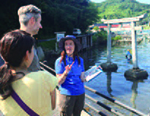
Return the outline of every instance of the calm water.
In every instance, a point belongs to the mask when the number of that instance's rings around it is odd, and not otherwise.
[[[133,67],[132,63],[127,62],[126,58],[125,60],[126,51],[131,48],[131,45],[126,46],[112,47],[112,62],[117,64],[118,68],[117,72],[107,73],[104,72],[98,76],[98,77],[89,82],[87,82],[84,84],[106,95],[124,103],[131,107],[135,108],[144,113],[147,114],[149,113],[150,103],[150,81],[149,76],[147,80],[137,81],[128,81],[124,76],[124,72],[129,69]],[[103,63],[107,61],[107,53],[106,49],[99,47],[98,47],[89,52],[81,55],[84,59],[86,68],[97,63]],[[139,68],[141,69],[145,69],[149,74],[150,72],[150,52],[149,54],[150,48],[150,43],[141,43],[138,47],[138,60]],[[86,91],[86,93],[93,97],[93,98],[106,104],[128,116],[128,115],[132,115],[127,111],[122,109],[122,108],[114,106],[114,105],[106,100],[105,100],[98,96],[88,91]],[[95,103],[90,102],[87,100],[88,103],[101,110],[101,108],[93,104]]]
[[[102,73],[96,78],[89,82],[87,82],[84,84],[90,87],[107,96],[122,102],[127,105],[136,109],[146,114],[148,114],[150,110],[150,80],[149,76],[148,79],[139,81],[128,81],[124,76],[124,72],[129,69],[133,67],[132,63],[127,62],[125,58],[126,53],[127,49],[131,49],[131,45],[122,45],[124,46],[112,47],[112,62],[117,64],[118,68],[117,72],[113,72],[109,73],[104,72]],[[85,67],[86,71],[88,69],[92,66],[98,63],[105,63],[107,60],[107,52],[106,47],[103,47],[99,46],[97,47],[91,49],[93,50],[89,50],[80,54],[80,56],[84,59]],[[142,43],[138,45],[138,60],[139,68],[141,69],[145,69],[150,75],[150,43],[146,42],[148,43]],[[86,89],[86,93],[95,99],[102,102],[111,107],[119,112],[120,112],[127,116],[131,115],[134,116],[129,111],[122,109],[124,108],[119,107],[97,95],[96,95],[91,92],[87,90]],[[88,103],[97,109],[106,112],[103,108],[97,105],[91,101],[87,99],[86,98],[86,103]],[[56,58],[49,58],[51,59],[47,59],[51,67],[54,67],[54,59]],[[93,116],[98,116],[100,115],[94,113],[94,111],[90,111],[95,115]],[[108,113],[107,114],[111,116],[112,114]]]

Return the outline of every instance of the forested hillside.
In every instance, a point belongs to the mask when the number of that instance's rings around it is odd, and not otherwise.
[[[148,22],[148,18],[150,15],[150,5],[146,4],[144,4],[140,3],[135,0],[105,0],[105,1],[101,3],[97,3],[95,4],[98,9],[98,11],[100,18],[110,19],[114,19],[128,17],[133,17],[141,15],[145,13],[149,14],[147,15],[149,16],[140,23],[144,23]]]
[[[87,28],[90,25],[94,22],[98,20],[98,13],[96,8],[93,3],[87,1],[90,1],[88,0],[12,0],[4,0],[0,5],[0,37],[5,33],[13,29],[19,28],[19,25],[17,11],[19,7],[25,5],[29,4],[33,4],[40,8],[42,11],[42,22],[43,29],[41,29],[38,35],[38,37],[52,37],[54,36],[54,32],[65,31],[66,31],[67,34],[72,34],[73,28],[80,28],[83,33]]]
[[[6,32],[20,27],[19,26],[17,11],[19,7],[25,5],[29,4],[33,4],[39,7],[42,11],[42,23],[43,29],[41,29],[38,35],[38,38],[44,39],[48,37],[54,37],[54,32],[62,31],[66,31],[66,34],[72,34],[73,27],[74,28],[80,28],[82,32],[85,32],[88,26],[96,22],[100,22],[101,17],[102,18],[109,19],[114,19],[118,18],[129,17],[138,16],[145,13],[148,13],[148,17],[150,16],[150,5],[140,3],[135,0],[106,0],[105,2],[99,3],[93,3],[88,1],[90,0],[12,0],[4,0],[0,5],[0,33],[0,37]],[[148,22],[148,18],[147,18],[142,21],[142,23],[144,23]]]

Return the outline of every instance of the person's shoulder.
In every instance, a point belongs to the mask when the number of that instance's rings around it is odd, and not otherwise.
[[[55,76],[49,72],[45,70],[46,71],[41,71],[44,75],[51,76]]]
[[[45,74],[43,75],[47,74],[51,74],[47,71],[43,70],[38,70],[40,71],[31,72],[30,74],[36,75],[43,74],[41,75]]]
[[[39,71],[41,70],[38,71],[30,72],[25,75],[21,80],[24,82],[26,82],[28,79],[28,82],[32,82],[37,83],[42,81],[40,80],[44,80],[41,78],[45,77],[44,71]]]
[[[43,70],[39,70],[39,71],[29,73],[28,77],[35,78],[36,80],[41,78],[50,77],[56,77],[54,75],[47,71]]]
[[[55,76],[49,72],[45,70],[39,70],[41,71],[32,72],[25,76],[27,77],[24,78],[25,82],[27,79],[32,81],[33,83],[34,81],[34,85],[45,87],[50,87],[49,90],[51,87],[51,92],[54,88],[54,86],[55,88],[58,83],[58,79],[55,77],[57,76]]]
[[[63,59],[62,62],[59,61],[61,61],[61,57],[60,57],[56,59],[55,64],[63,64]]]
[[[44,74],[44,71],[40,70],[38,71],[34,71],[27,74],[29,78],[30,77],[36,77],[34,76],[38,77]]]
[[[60,61],[61,59],[61,57],[58,57],[56,60],[56,62]]]
[[[47,71],[42,71],[43,75],[42,78],[44,79],[41,79],[47,82],[52,83],[57,85],[58,84],[58,80],[57,80],[56,76],[55,76],[49,72]]]

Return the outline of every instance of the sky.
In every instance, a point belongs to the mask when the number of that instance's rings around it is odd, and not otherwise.
[[[150,4],[150,0],[135,0],[141,3],[143,3]],[[104,1],[106,0],[90,0],[93,2],[99,3]]]

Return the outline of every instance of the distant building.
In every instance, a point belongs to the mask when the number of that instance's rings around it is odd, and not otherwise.
[[[98,32],[92,28],[96,27],[94,26],[96,26],[100,29],[98,30],[106,30],[107,28],[107,24],[102,24],[104,23],[100,24],[96,23],[94,24],[89,26],[89,30],[93,32]],[[122,25],[117,23],[118,24],[111,24],[111,28],[120,28],[122,26],[124,28],[130,28],[130,23],[123,23]]]
[[[107,24],[96,24],[95,22],[94,26],[96,26],[100,28],[100,29],[105,28],[107,28]],[[117,28],[121,27],[121,25],[121,24],[112,24],[111,27],[113,28]],[[130,23],[125,23],[123,24],[122,25],[122,27],[127,28],[131,27],[130,26]]]

